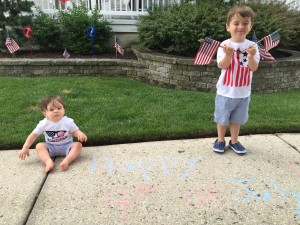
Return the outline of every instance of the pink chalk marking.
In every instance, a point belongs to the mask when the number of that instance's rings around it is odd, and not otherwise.
[[[138,194],[148,194],[152,192],[153,190],[153,188],[151,184],[146,184],[144,185],[140,185],[136,187],[136,192],[137,190]]]
[[[219,191],[220,190],[220,186],[219,185],[215,185],[209,182],[208,182],[204,184],[203,191],[189,191],[184,194],[183,200],[186,205],[191,207],[194,208],[200,208],[208,204],[212,204],[212,205],[216,206],[217,202],[217,196],[216,198],[217,192],[218,191],[212,191],[212,188],[214,188],[218,190]],[[195,202],[193,204],[192,201],[194,198]]]
[[[106,207],[110,206],[111,205],[120,205],[121,209],[121,218],[124,222],[127,218],[127,214],[128,216],[127,209],[127,205],[131,205],[132,203],[126,200],[125,195],[126,197],[125,189],[126,188],[122,187],[120,195],[122,196],[122,197],[121,201],[110,201],[110,199],[109,192],[105,192],[105,201]]]
[[[298,176],[300,176],[300,169],[296,168],[292,163],[288,162],[286,162],[286,164],[287,168],[293,172]]]

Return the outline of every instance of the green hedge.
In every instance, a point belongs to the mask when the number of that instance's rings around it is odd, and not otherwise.
[[[73,53],[84,54],[90,55],[92,52],[92,38],[87,37],[86,30],[87,26],[94,26],[98,32],[94,40],[94,46],[95,54],[107,51],[108,46],[108,42],[112,34],[111,28],[109,26],[109,22],[103,19],[103,17],[97,9],[93,10],[90,16],[85,2],[82,1],[80,5],[76,6],[73,2],[73,9],[61,10],[55,15],[44,14],[40,9],[37,9],[37,13],[34,17],[30,8],[33,4],[31,1],[27,8],[28,15],[24,16],[20,14],[22,8],[16,8],[15,1],[8,5],[0,2],[0,38],[4,44],[8,32],[19,44],[19,45],[24,47],[29,46],[28,41],[22,34],[22,28],[25,26],[31,26],[33,29],[33,35],[30,41],[33,47],[49,51],[63,51],[64,48]],[[10,13],[10,17],[5,17],[4,13],[8,9]],[[5,45],[1,45],[0,48],[5,49]],[[21,0],[20,3],[25,3],[28,1],[23,1]],[[8,30],[6,25],[10,25]]]
[[[149,11],[149,15],[141,17],[138,26],[138,31],[140,43],[144,46],[154,50],[159,50],[175,54],[187,56],[194,56],[199,46],[198,39],[202,39],[206,37],[210,37],[216,40],[222,41],[230,37],[225,28],[226,18],[229,8],[238,3],[232,1],[225,3],[221,0],[208,1],[206,0],[198,0],[196,3],[186,2],[180,4],[170,5],[163,9],[155,6],[153,10]],[[257,13],[253,29],[258,37],[261,38],[280,28],[281,39],[280,46],[286,48],[297,48],[300,44],[299,33],[300,35],[300,12],[290,7],[284,2],[276,1],[264,4],[259,0],[253,0],[248,5]],[[247,38],[252,39],[252,31]]]
[[[58,15],[54,16],[48,15],[39,10],[33,24],[34,34],[34,39],[41,49],[50,50],[61,50],[63,47],[74,53],[83,54],[91,54],[92,50],[92,42],[91,38],[87,37],[86,30],[87,26],[93,26],[97,29],[97,34],[94,40],[95,53],[105,52],[107,49],[107,43],[112,35],[111,29],[108,22],[102,18],[97,9],[92,11],[92,16],[88,15],[88,10],[85,4],[82,1],[81,5],[77,6],[73,3],[73,8],[71,9],[59,11]]]

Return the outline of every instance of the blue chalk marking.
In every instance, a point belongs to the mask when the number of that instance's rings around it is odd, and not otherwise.
[[[167,163],[164,161],[162,161],[162,167],[164,175],[168,175],[169,173]]]
[[[109,174],[112,175],[113,175],[113,159],[111,153],[109,156],[109,160],[108,164],[101,164],[99,163],[98,165],[95,154],[93,157],[93,159],[91,172],[92,174],[96,173],[97,167],[101,166],[102,167],[108,167],[109,171]]]
[[[189,160],[185,160],[189,163],[190,163],[189,167],[184,173],[181,177],[181,178],[185,180],[188,176],[193,167],[195,167],[195,166],[199,160],[199,158],[197,159],[193,159],[191,163]]]
[[[135,164],[131,162],[128,166],[128,167],[131,172],[136,170],[136,165]]]
[[[143,177],[144,181],[148,181],[149,179],[146,169],[142,161],[139,161],[140,165],[143,175]]]
[[[274,188],[279,195],[284,198],[286,197],[285,193],[281,191],[277,185],[276,185],[274,180],[270,180],[271,183]]]

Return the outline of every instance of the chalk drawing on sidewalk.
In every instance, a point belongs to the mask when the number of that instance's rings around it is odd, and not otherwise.
[[[245,179],[238,178],[234,179],[227,179],[222,181],[226,183],[238,184],[244,191],[244,196],[241,196],[233,195],[232,198],[234,200],[247,203],[252,202],[271,202],[275,203],[282,200],[283,199],[293,199],[296,203],[295,217],[300,220],[300,193],[283,186],[283,185],[280,186],[272,179],[267,183],[268,189],[260,189],[256,190],[252,187],[257,183],[261,183],[262,181],[254,179]],[[270,193],[272,192],[273,194]]]
[[[140,173],[144,181],[147,182],[154,178],[149,176],[149,171],[157,170],[159,174],[157,175],[172,176],[176,176],[183,180],[188,179],[191,174],[193,170],[201,160],[201,156],[197,156],[193,158],[175,157],[169,156],[157,158],[144,158],[136,161],[132,161],[124,162],[114,158],[110,153],[104,160],[99,159],[95,154],[93,157],[91,168],[90,167],[91,174],[98,174],[103,173],[112,176],[117,172],[123,175],[129,175],[132,173]]]
[[[127,219],[128,215],[128,211],[138,207],[139,203],[140,202],[135,202],[132,198],[129,193],[130,193],[134,196],[138,196],[144,198],[148,198],[151,194],[159,192],[160,190],[159,188],[153,185],[149,184],[139,184],[139,185],[129,188],[123,185],[119,190],[116,196],[118,196],[118,199],[112,199],[111,195],[114,194],[113,190],[109,190],[104,192],[105,206],[108,208],[112,209],[120,207],[121,209],[120,218],[123,222]]]
[[[129,179],[133,176],[139,180],[132,186],[123,185],[120,189],[106,190],[104,195],[105,205],[109,210],[120,210],[120,218],[123,222],[128,218],[130,210],[136,210],[143,205],[138,201],[151,202],[157,197],[157,193],[164,193],[165,190],[160,189],[162,182],[166,180],[171,180],[175,184],[183,181],[188,182],[198,178],[201,172],[201,162],[203,159],[200,155],[190,156],[185,155],[149,157],[135,158],[127,159],[123,161],[119,158],[115,157],[111,154],[98,156],[94,154],[88,170],[92,176],[101,176],[103,178],[115,177],[118,179],[117,175],[121,175],[122,178]],[[294,218],[300,222],[300,188],[290,188],[279,182],[272,179],[266,181],[254,178],[231,178],[213,181],[203,180],[202,185],[188,188],[186,186],[182,189],[178,186],[174,186],[174,192],[178,193],[182,206],[191,210],[200,210],[206,207],[217,207],[227,201],[235,201],[239,204],[266,204],[279,206],[288,202],[290,208],[294,208]],[[300,170],[297,163],[291,162],[283,162],[284,168],[290,173],[296,176],[300,176]],[[226,192],[228,187],[238,190],[233,193]],[[173,196],[169,196],[168,202],[172,202]]]
[[[218,184],[214,184],[216,183],[206,181],[203,185],[201,189],[202,190],[196,190],[184,192],[183,201],[186,206],[193,208],[202,208],[209,205],[210,206],[218,207],[219,205],[220,199],[224,197],[222,195],[219,191],[223,188]]]
[[[298,162],[290,163],[292,162],[286,162],[286,167],[292,172],[299,177],[300,177],[300,163]]]

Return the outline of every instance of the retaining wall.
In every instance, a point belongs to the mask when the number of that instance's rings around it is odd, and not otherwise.
[[[218,69],[215,61],[206,66],[193,65],[193,59],[184,57],[172,56],[164,54],[154,53],[148,50],[134,50],[138,60],[106,59],[60,59],[4,59],[0,59],[0,76],[80,76],[84,75],[103,76],[123,76],[130,77],[150,83],[169,88],[198,91],[215,91],[215,87],[220,73],[220,69]],[[273,92],[291,89],[300,87],[300,52],[289,51],[293,56],[279,59],[275,62],[260,62],[259,69],[253,74],[253,81],[252,90],[256,92]]]

